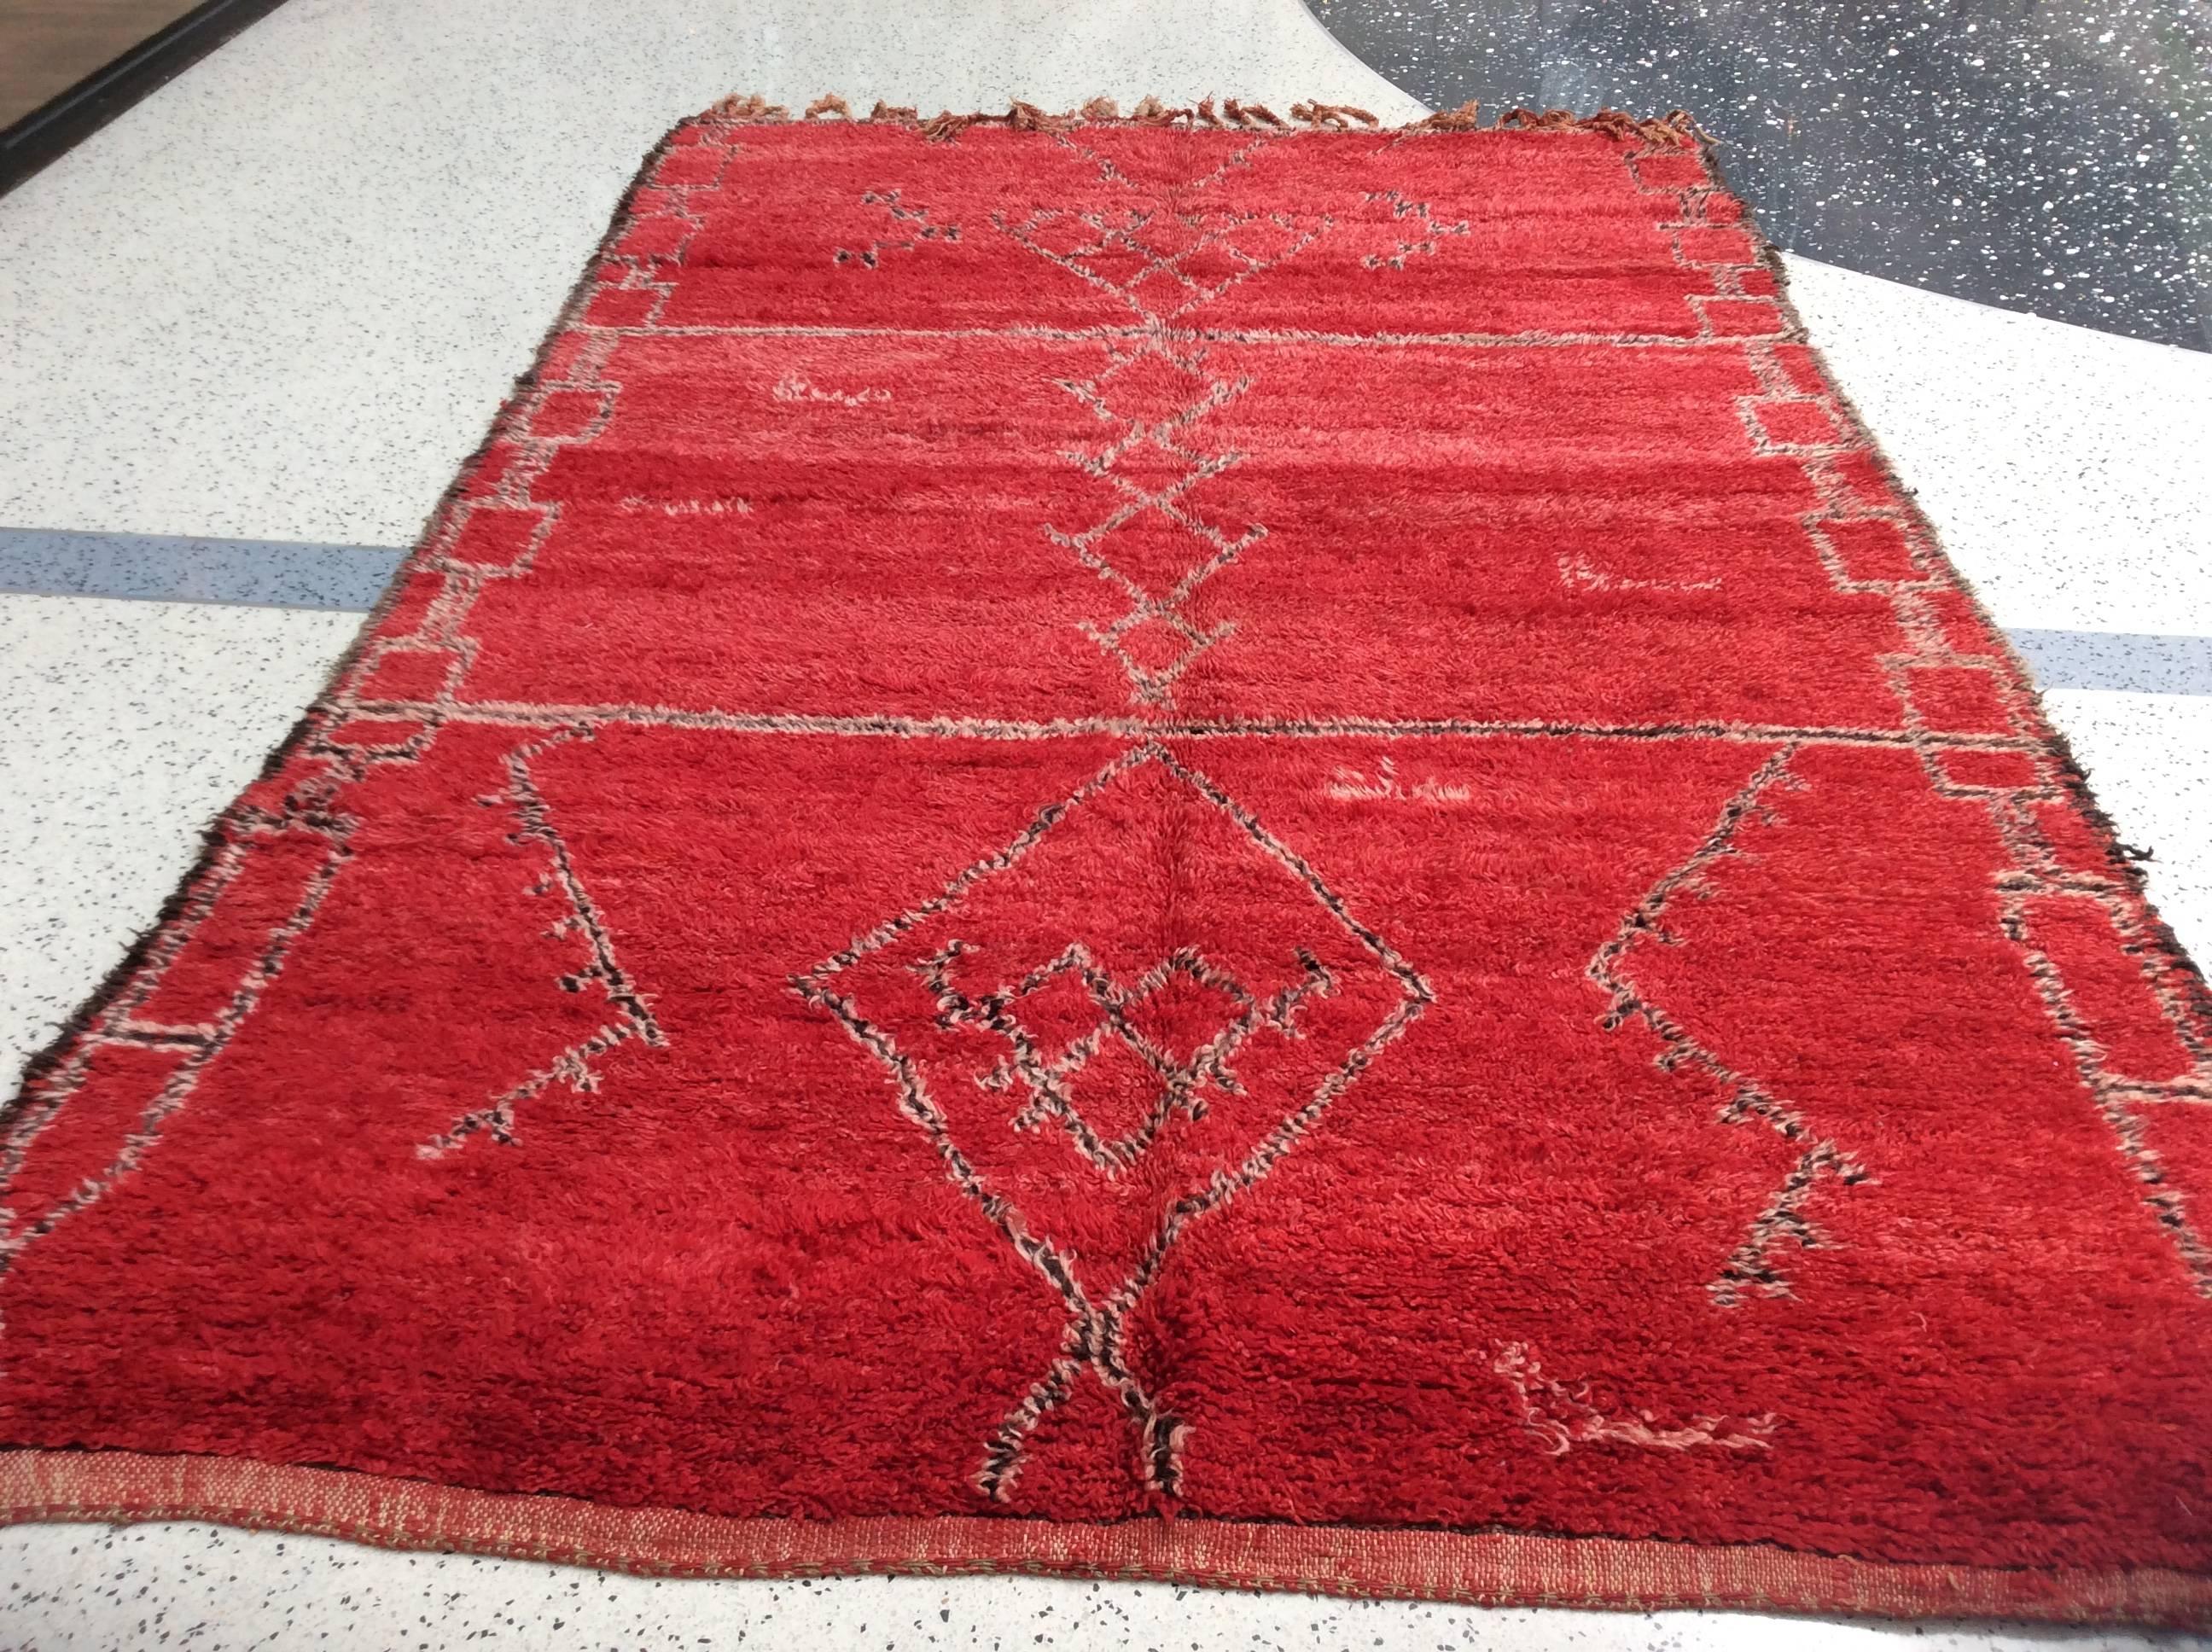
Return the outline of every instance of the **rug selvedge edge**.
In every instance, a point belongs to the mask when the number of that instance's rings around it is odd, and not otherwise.
[[[2151,900],[2142,865],[2149,853],[2126,844],[2094,793],[2086,768],[2050,715],[2033,672],[1948,550],[1915,492],[1905,481],[1808,328],[1791,296],[1789,268],[1741,198],[1730,190],[1717,156],[1718,139],[1696,127],[1696,152],[1717,189],[1737,201],[1759,263],[1773,278],[1773,297],[1790,337],[1805,351],[1845,433],[1863,452],[1982,631],[1994,656],[2010,675],[2009,695],[2027,721],[2024,732],[2050,761],[2063,803],[2086,824],[2148,945],[2126,950],[2153,954],[2179,1002],[2166,1008],[2176,1034],[2192,1036],[2201,1060],[2202,1042],[2212,1030],[2212,981]],[[2136,1180],[2156,1190],[2143,1201],[2152,1206],[2200,1297],[2212,1298],[2212,1273],[2207,1273],[2205,1248],[2186,1217],[2187,1199],[2165,1178],[2154,1149],[2147,1153],[2156,1178],[2144,1175],[2140,1141],[2121,1151]],[[2094,1082],[2085,1070],[2081,1082],[2111,1125],[2101,1073]],[[2075,1042],[2062,1025],[2058,1036],[2073,1049]],[[2026,960],[2033,949],[2014,936]]]
[[[2192,990],[2192,1006],[2201,1019],[2212,1024],[2212,978],[2187,950],[2150,901],[2142,865],[2150,856],[2127,845],[2094,793],[2086,769],[2050,716],[2032,669],[1943,544],[1942,537],[1921,506],[1916,491],[1908,486],[1797,311],[1783,252],[1768,240],[1747,205],[1743,222],[1775,284],[1774,300],[1799,345],[1808,352],[1850,434],[1861,444],[1935,553],[2015,677],[2018,692],[2036,721],[2028,732],[2056,762],[2069,802],[2097,834],[2112,872],[2131,890],[2169,963],[2175,965]],[[1699,129],[1698,153],[1717,185],[1733,196],[1717,156],[1718,141]]]
[[[347,646],[324,675],[313,699],[258,765],[248,787],[273,779],[340,715],[335,699],[343,683],[359,668],[416,574],[429,562],[456,506],[538,384],[560,339],[572,327],[596,289],[599,264],[633,224],[635,199],[680,136],[696,124],[697,115],[678,121],[650,148],[625,185],[614,213],[532,353],[530,367],[513,380],[488,427],[441,494],[410,547]],[[50,1040],[29,1056],[12,1094],[0,1100],[0,1130],[7,1129],[43,1084],[153,961],[154,950],[174,930],[248,811],[243,793],[198,833],[193,859],[153,919]]]

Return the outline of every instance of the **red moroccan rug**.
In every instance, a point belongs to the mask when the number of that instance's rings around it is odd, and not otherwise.
[[[799,119],[746,102],[684,125],[651,160],[570,307],[325,700],[228,817],[158,928],[37,1071],[9,1120],[0,1366],[0,1500],[15,1519],[184,1517],[685,1574],[1012,1568],[1440,1598],[2184,1622],[2212,1620],[2212,1017],[2009,658],[1824,373],[1686,122],[1449,117],[1394,132],[1343,109],[1141,108],[1139,118]]]

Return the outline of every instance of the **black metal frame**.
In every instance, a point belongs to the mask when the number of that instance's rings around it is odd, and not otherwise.
[[[0,131],[0,193],[3,195],[282,3],[283,0],[204,0],[201,4]]]

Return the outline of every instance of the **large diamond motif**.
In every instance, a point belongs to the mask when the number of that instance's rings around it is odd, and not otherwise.
[[[1123,1419],[1128,1472],[1144,1496],[1173,1498],[1191,1430],[1158,1370],[1132,1342],[1132,1321],[1190,1228],[1260,1183],[1431,999],[1424,980],[1295,853],[1199,771],[1159,744],[1133,747],[942,889],[792,981],[798,993],[832,1013],[883,1070],[951,1179],[1056,1297],[1067,1318],[1057,1356],[983,1439],[976,1485],[988,1498],[1007,1501],[1046,1422],[1089,1382],[1099,1385]]]

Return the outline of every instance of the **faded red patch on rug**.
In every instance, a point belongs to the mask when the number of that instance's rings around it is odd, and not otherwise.
[[[966,131],[705,118],[680,128],[648,167],[579,297],[306,732],[237,805],[158,933],[35,1077],[11,1117],[0,1299],[0,1436],[18,1515],[181,1513],[684,1570],[1025,1564],[1402,1593],[2190,1619],[2212,1601],[2212,1096],[2202,987],[2157,926],[2007,656],[1813,357],[1735,203],[1666,131]]]

